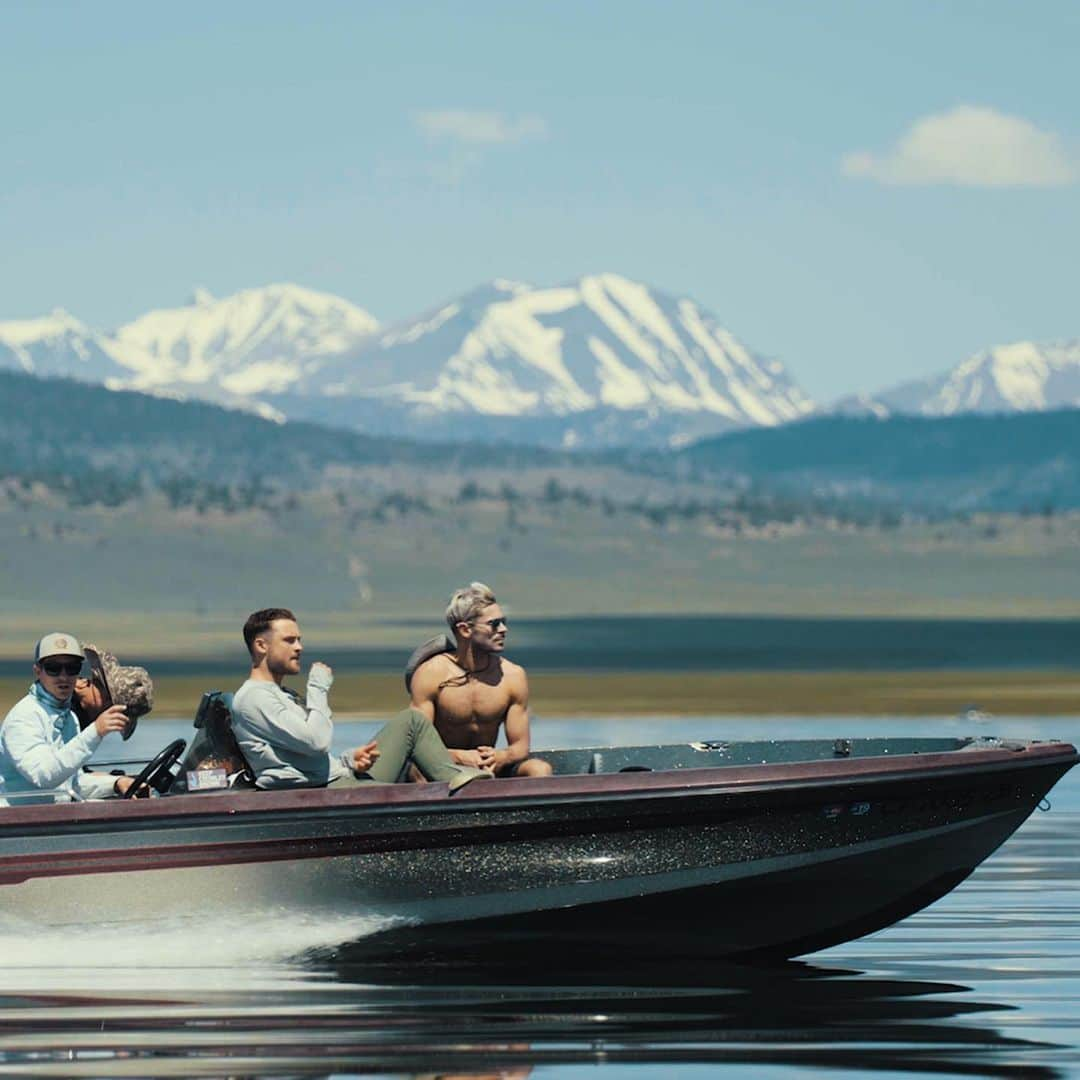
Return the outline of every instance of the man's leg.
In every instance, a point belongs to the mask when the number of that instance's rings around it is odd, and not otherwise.
[[[376,782],[371,779],[365,774],[361,774],[362,778],[349,771],[340,774],[337,779],[331,781],[328,785],[331,789],[337,790],[347,788],[369,786]]]
[[[461,774],[462,768],[452,761],[439,734],[422,713],[411,708],[403,710],[383,727],[375,737],[380,756],[367,771],[367,776],[379,782],[390,783],[397,781],[407,760],[412,759],[423,774],[431,781],[451,781]]]
[[[553,775],[553,769],[547,761],[539,758],[529,758],[495,770],[497,777],[544,777]]]

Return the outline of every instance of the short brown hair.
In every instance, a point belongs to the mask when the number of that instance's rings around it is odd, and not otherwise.
[[[254,655],[253,644],[256,637],[267,632],[274,621],[282,619],[296,621],[295,615],[289,609],[281,608],[260,609],[251,614],[246,621],[243,628],[243,635],[249,654]]]

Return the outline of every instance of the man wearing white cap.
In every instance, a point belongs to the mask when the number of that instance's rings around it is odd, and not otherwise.
[[[107,734],[124,731],[128,724],[124,705],[114,705],[104,710],[81,732],[71,702],[85,658],[84,650],[74,635],[50,632],[35,647],[33,668],[35,679],[28,694],[12,708],[0,726],[0,794],[49,791],[61,799],[82,800],[124,794],[133,778],[81,771]]]

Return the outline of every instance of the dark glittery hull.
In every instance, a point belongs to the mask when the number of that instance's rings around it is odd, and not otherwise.
[[[679,953],[705,957],[757,952],[793,956],[880,929],[927,905],[961,881],[1020,825],[1078,756],[1068,744],[906,739],[608,748],[547,753],[557,773],[549,779],[476,781],[451,797],[441,784],[176,795],[149,801],[15,807],[0,810],[0,910],[63,922],[84,919],[88,904],[108,901],[116,919],[264,906],[384,918],[363,946],[372,957],[413,952],[452,956],[455,950],[481,948],[519,955]]]

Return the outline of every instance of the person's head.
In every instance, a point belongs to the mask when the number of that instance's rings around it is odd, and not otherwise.
[[[75,683],[72,703],[80,722],[80,726],[84,728],[95,721],[100,714],[112,704],[106,689],[91,675],[78,678]]]
[[[293,613],[287,608],[270,608],[256,611],[248,617],[243,630],[244,640],[250,654],[253,666],[258,667],[264,664],[271,675],[280,676],[299,673],[303,648],[299,628]]]
[[[446,620],[459,645],[466,642],[479,651],[497,653],[503,651],[508,628],[506,620],[491,588],[480,582],[473,582],[468,586],[458,590],[453,594],[446,610]]]
[[[121,665],[113,654],[87,642],[83,648],[87,663],[87,671],[84,677],[77,679],[74,690],[73,705],[83,728],[93,722],[101,712],[115,704],[124,705],[129,724],[123,735],[125,740],[132,734],[140,717],[150,712],[153,706],[153,683],[147,670],[143,667]]]
[[[39,640],[35,648],[33,669],[36,681],[50,694],[61,701],[66,701],[71,698],[78,678],[82,670],[85,656],[79,641],[71,634],[55,632],[46,635]]]

